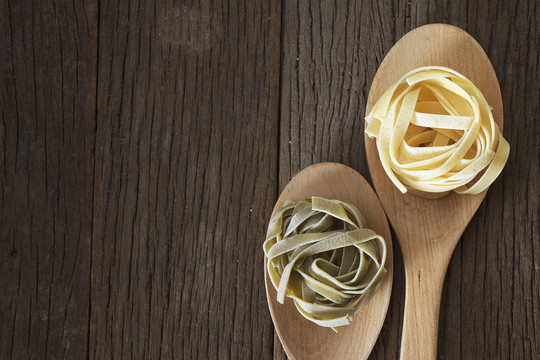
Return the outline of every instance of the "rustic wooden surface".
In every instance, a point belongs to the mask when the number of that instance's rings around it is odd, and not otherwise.
[[[540,359],[540,238],[539,229],[540,5],[536,0],[486,1],[313,1],[210,1],[88,0],[75,2],[55,0],[1,0],[0,5],[0,274],[0,358],[252,358],[256,359],[285,358],[280,343],[274,335],[264,292],[262,242],[273,204],[291,177],[305,166],[326,160],[348,164],[369,179],[362,133],[365,103],[376,68],[393,44],[409,30],[426,23],[443,22],[464,28],[482,45],[493,64],[501,85],[505,119],[504,134],[511,146],[510,158],[500,179],[495,182],[463,236],[449,265],[441,306],[437,357],[447,359]],[[398,242],[394,241],[395,266],[393,294],[387,318],[371,359],[397,359],[404,295],[403,264]]]

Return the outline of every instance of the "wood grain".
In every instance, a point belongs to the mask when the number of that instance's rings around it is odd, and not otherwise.
[[[95,99],[97,35],[97,3],[93,1],[70,3],[59,1],[1,1],[0,6],[0,65],[1,69],[0,104],[0,150],[0,263],[0,358],[73,358],[87,353],[87,344],[90,285],[89,279],[94,157]]]
[[[501,85],[505,120],[504,134],[511,144],[510,159],[501,177],[492,187],[464,234],[450,262],[441,303],[438,358],[450,359],[540,359],[540,308],[539,159],[540,7],[535,0],[487,1],[418,0],[312,1],[192,1],[162,0],[4,1],[0,2],[0,270],[0,358],[283,358],[280,340],[272,338],[272,325],[264,292],[261,245],[273,203],[293,175],[315,162],[336,161],[351,166],[369,180],[362,132],[365,103],[376,69],[393,44],[411,29],[432,22],[452,23],[466,30],[483,46],[494,67]],[[394,283],[388,315],[371,359],[397,359],[404,297],[403,262],[398,244],[394,242]]]
[[[532,359],[540,357],[540,266],[539,226],[539,158],[540,128],[537,121],[530,122],[531,117],[538,119],[540,111],[538,82],[540,78],[540,49],[536,44],[540,44],[540,29],[536,19],[540,16],[539,2],[510,2],[497,7],[485,0],[476,4],[470,3],[469,16],[470,31],[485,49],[497,73],[501,87],[505,121],[504,136],[509,141],[511,149],[510,156],[500,179],[491,186],[486,198],[462,239],[461,258],[462,268],[461,293],[466,295],[461,297],[461,356],[471,358]],[[486,12],[491,14],[494,23],[471,20]],[[485,335],[477,337],[480,328]]]
[[[369,179],[364,153],[363,124],[363,115],[371,79],[377,70],[378,58],[382,60],[383,51],[391,47],[393,39],[383,36],[390,32],[391,4],[387,2],[360,2],[352,1],[336,3],[328,1],[305,2],[297,1],[285,1],[283,16],[283,40],[282,81],[279,177],[280,189],[283,189],[292,176],[302,169],[314,163],[327,161],[340,162],[353,168]],[[402,263],[400,256],[396,254],[394,287],[386,321],[372,355],[381,358],[397,358],[400,329],[400,316],[404,290],[402,273],[398,268]],[[274,358],[286,358],[276,335],[274,351]],[[400,250],[394,242],[394,254]]]
[[[538,125],[529,123],[527,117],[538,118],[538,102],[524,93],[538,94],[538,46],[538,27],[533,22],[539,11],[534,1],[497,3],[484,1],[467,4],[463,2],[391,1],[336,4],[322,1],[308,4],[291,1],[284,4],[283,25],[282,102],[280,164],[280,187],[284,186],[292,175],[304,167],[319,161],[340,161],[351,166],[367,177],[361,132],[356,128],[362,121],[369,87],[378,65],[393,43],[411,29],[431,22],[444,22],[463,27],[483,46],[494,66],[501,85],[506,119],[513,124],[503,131],[511,146],[511,156],[501,179],[493,185],[479,212],[465,232],[452,260],[447,274],[440,323],[438,358],[534,358],[540,354],[539,323],[539,306],[538,281],[540,267],[537,263],[539,248],[532,239],[538,239],[538,156],[529,156],[531,148],[538,149]],[[400,288],[400,251],[395,249],[396,268],[392,299],[385,327],[372,354],[373,358],[397,358],[404,288]],[[336,98],[348,100],[344,104],[357,104],[353,112],[333,113],[322,109],[335,108]],[[348,75],[351,83],[361,84],[360,91],[353,97],[339,80]],[[533,126],[517,148],[520,131],[525,131],[526,123]],[[284,358],[276,337],[274,358]],[[514,22],[520,22],[519,28],[511,27]],[[359,63],[353,62],[357,54],[361,59]],[[513,239],[515,229],[521,236]],[[355,49],[352,55],[344,49]],[[487,217],[479,223],[478,216]],[[521,291],[508,290],[517,286]],[[460,294],[458,299],[448,294]],[[345,139],[348,134],[359,134]],[[528,301],[520,297],[525,293]],[[523,215],[523,221],[516,220]]]
[[[103,1],[100,5],[100,29],[96,155],[94,236],[92,246],[92,307],[90,333],[90,358],[256,358],[267,358],[272,349],[272,329],[265,296],[263,274],[263,231],[277,195],[277,146],[278,140],[280,4],[258,2],[195,1],[181,5],[170,2],[127,1]]]

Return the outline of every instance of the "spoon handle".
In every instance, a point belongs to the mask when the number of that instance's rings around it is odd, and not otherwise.
[[[422,258],[416,258],[417,261],[406,264],[405,269],[406,287],[405,310],[401,344],[400,360],[415,359],[430,359],[428,360],[436,359],[437,351],[437,336],[441,295],[447,266],[448,262],[435,264],[422,261]]]

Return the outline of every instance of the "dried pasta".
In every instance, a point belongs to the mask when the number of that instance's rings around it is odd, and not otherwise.
[[[443,196],[451,191],[461,194],[478,194],[487,188],[498,176],[506,163],[509,153],[509,144],[503,137],[493,118],[491,108],[478,88],[469,80],[457,72],[448,68],[437,66],[429,66],[413,70],[405,75],[395,84],[389,88],[377,102],[366,119],[366,133],[371,137],[375,138],[381,163],[386,173],[394,184],[403,193],[408,191],[428,197],[436,197]]]
[[[283,304],[285,297],[291,298],[299,312],[307,319],[323,327],[330,327],[337,331],[339,327],[349,324],[353,318],[371,299],[381,284],[386,272],[384,266],[386,259],[386,244],[383,238],[367,227],[363,217],[356,207],[340,201],[314,197],[312,199],[298,202],[287,201],[271,221],[263,247],[267,258],[267,270],[272,283],[277,291],[277,300]]]

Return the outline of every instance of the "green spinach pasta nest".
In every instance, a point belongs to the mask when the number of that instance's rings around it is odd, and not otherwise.
[[[339,327],[350,324],[353,318],[371,299],[383,281],[386,271],[384,267],[387,253],[385,240],[375,232],[368,228],[362,215],[355,206],[336,200],[330,200],[319,197],[312,197],[312,199],[298,202],[287,201],[271,221],[263,247],[267,258],[267,270],[272,283],[277,291],[277,300],[283,304],[285,297],[291,298],[299,312],[307,319],[323,327],[330,327],[337,331]]]

